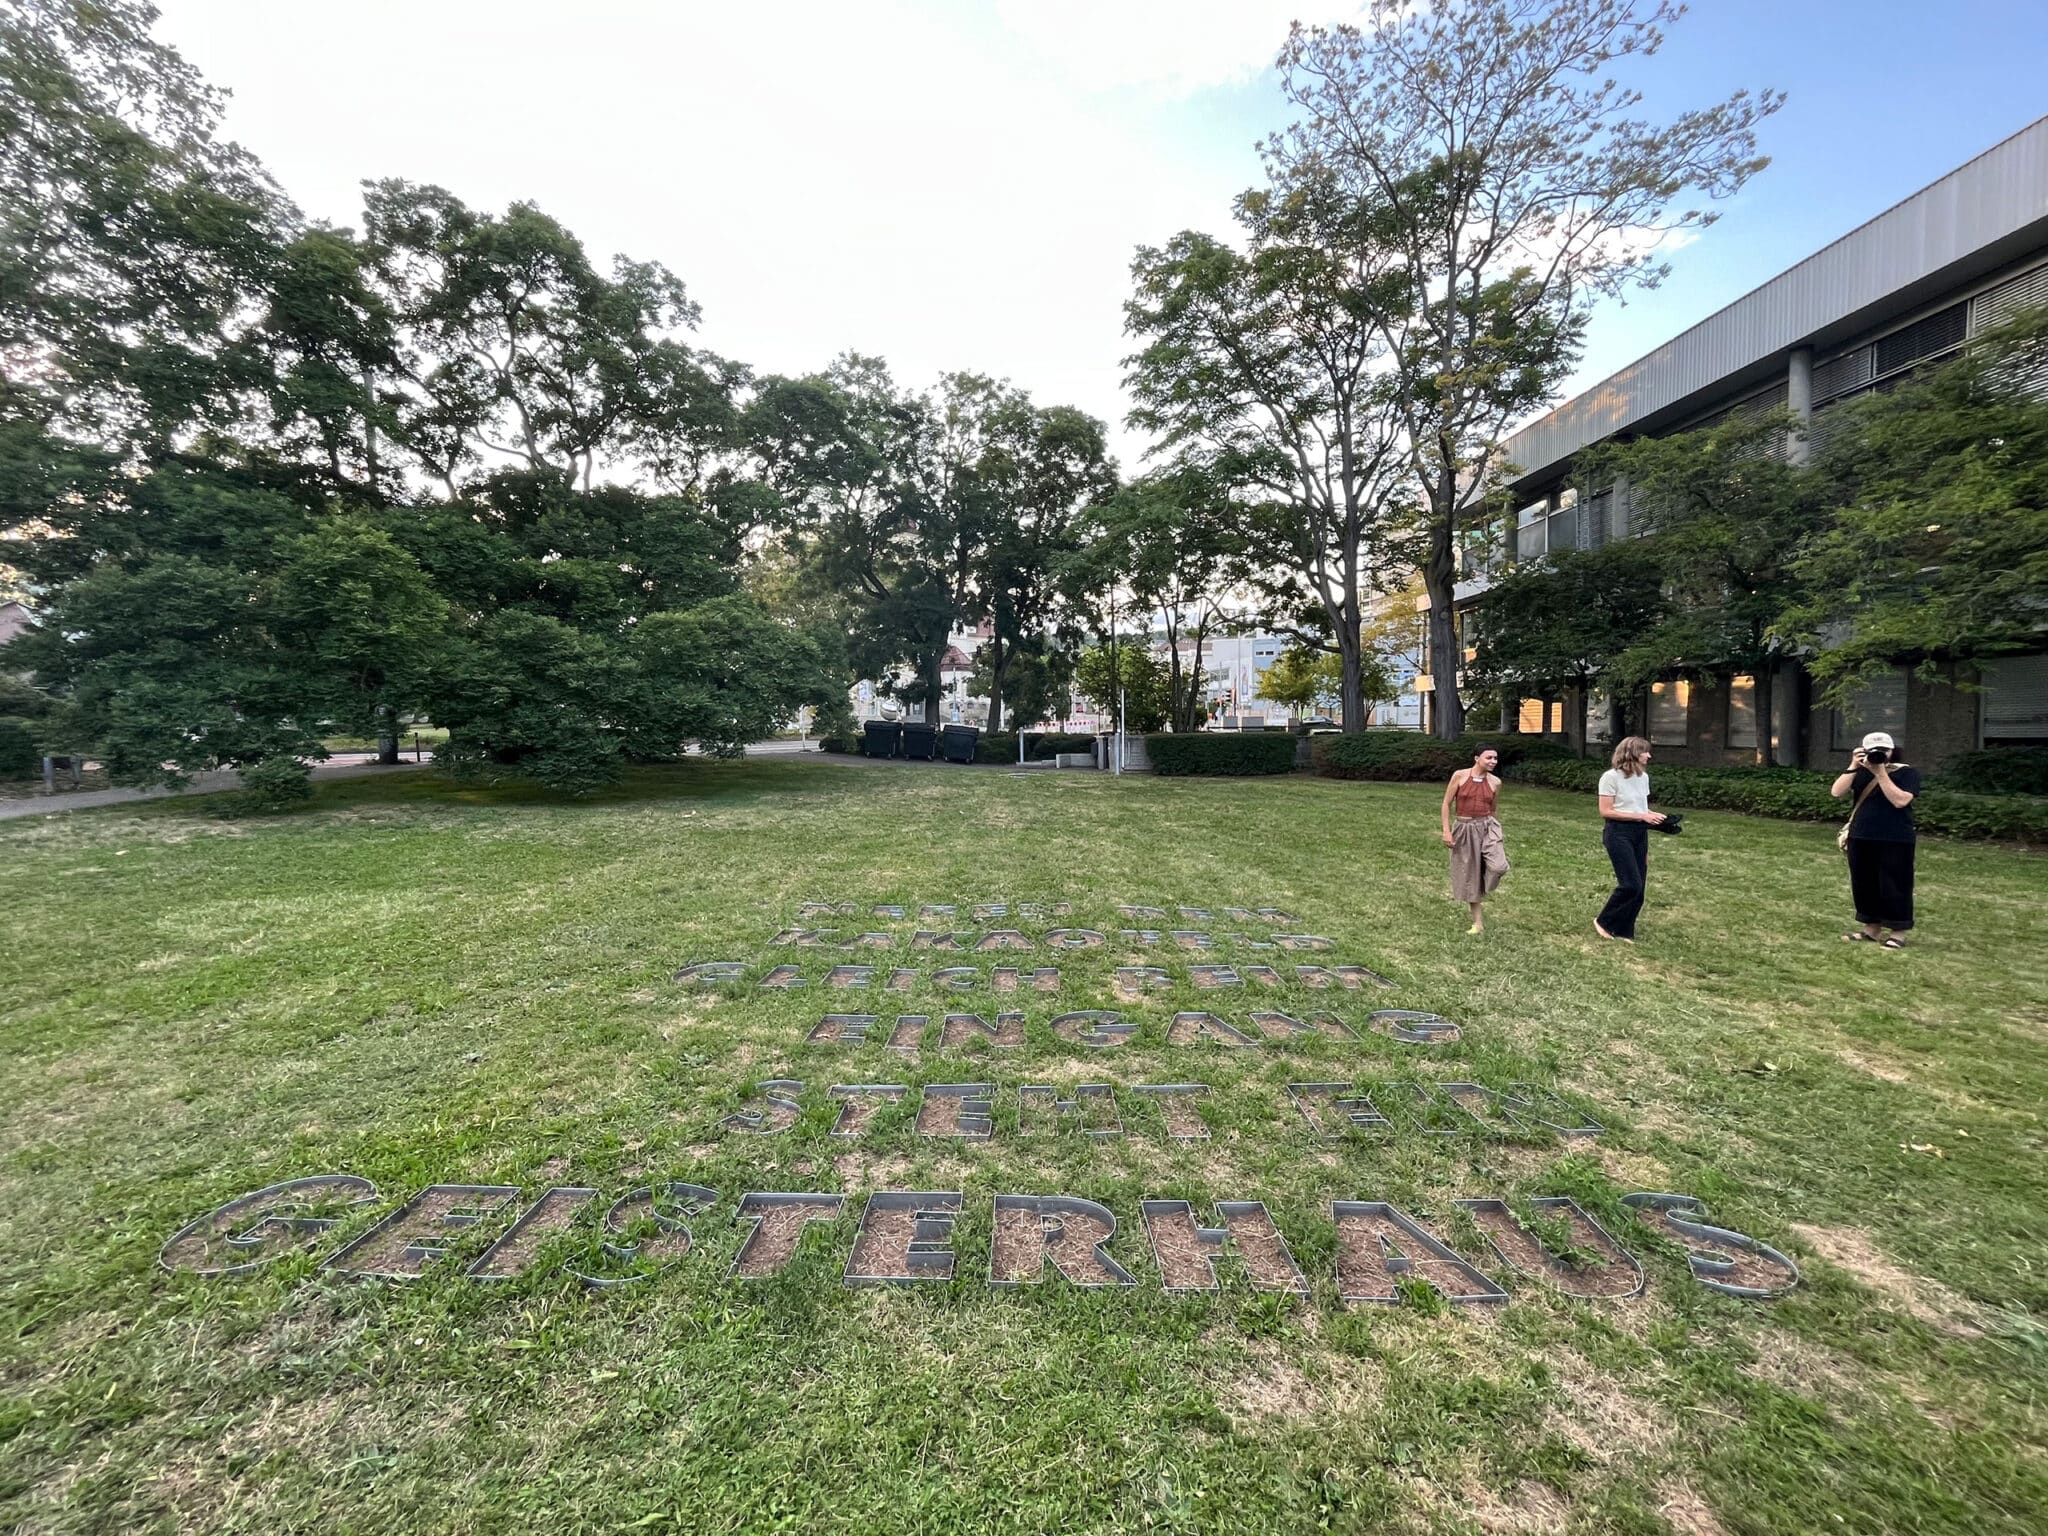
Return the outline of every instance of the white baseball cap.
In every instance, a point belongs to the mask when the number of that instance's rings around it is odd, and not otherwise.
[[[1891,735],[1882,731],[1874,731],[1865,735],[1861,744],[1862,749],[1867,751],[1873,748],[1895,749],[1895,743]]]

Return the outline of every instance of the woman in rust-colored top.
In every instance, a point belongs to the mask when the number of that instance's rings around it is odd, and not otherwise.
[[[1441,808],[1442,840],[1449,849],[1452,897],[1469,905],[1472,920],[1469,933],[1483,932],[1482,904],[1509,870],[1501,828],[1495,813],[1500,780],[1493,771],[1499,761],[1497,752],[1489,747],[1476,751],[1472,767],[1454,772],[1444,796]]]

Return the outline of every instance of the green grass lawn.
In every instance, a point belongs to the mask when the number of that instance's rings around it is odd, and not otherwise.
[[[585,804],[413,776],[323,785],[311,809],[278,821],[218,821],[192,800],[0,826],[7,903],[0,966],[0,1528],[28,1531],[1454,1531],[2039,1533],[2048,1523],[2048,862],[2004,849],[1929,840],[1920,851],[1921,930],[1903,954],[1844,944],[1847,881],[1829,829],[1700,812],[1655,847],[1641,944],[1604,946],[1589,928],[1609,881],[1590,798],[1509,787],[1501,807],[1514,869],[1479,939],[1449,899],[1433,787],[710,762],[649,774]],[[588,1295],[550,1262],[488,1289],[448,1262],[406,1285],[332,1279],[318,1264],[398,1200],[434,1182],[626,1189],[670,1179],[716,1189],[687,1258],[638,1288]],[[1115,903],[1279,906],[1336,943],[1331,954],[1103,950],[961,957],[771,948],[803,901],[1070,901],[1074,926],[1132,928]],[[1510,1133],[1319,1140],[1288,1105],[1289,1081],[1417,1078],[1551,1084],[1607,1122],[1593,1142]],[[164,1274],[156,1253],[180,1224],[267,1182],[332,1170],[369,1177],[387,1197],[313,1247],[242,1280]],[[1644,1261],[1649,1290],[1635,1302],[1579,1301],[1495,1265],[1454,1198],[1571,1194]],[[1391,1200],[1509,1286],[1507,1306],[1340,1305],[1331,1200]],[[1230,1264],[1219,1296],[1165,1295],[1137,1210],[1150,1197],[1266,1201],[1314,1288],[1300,1302],[1254,1292]],[[1077,1194],[1110,1206],[1130,1290],[987,1286],[994,1195]],[[1772,1304],[1717,1296],[1617,1203],[1630,1190],[1678,1191],[1801,1262],[1804,1284]],[[1173,1009],[1367,1009],[1437,1009],[1465,1031],[1449,1048],[1317,1040],[1245,1050],[1160,1043]],[[848,1290],[839,1283],[867,1190],[964,1190],[952,1283]],[[1210,1141],[1171,1142],[1154,1112],[1126,1096],[1121,1139],[1018,1133],[1019,1084],[1209,1082]],[[990,1012],[1001,1002],[1028,1015],[1022,1051],[894,1055],[805,1043],[823,1011]],[[817,978],[831,962],[1059,965],[1059,995],[825,992]],[[770,1280],[729,1282],[740,1194],[840,1190],[854,1198]],[[1394,991],[1191,992],[1187,960],[1371,965]],[[941,1144],[914,1134],[918,1084],[998,1082],[993,1141]],[[719,1124],[766,1078],[802,1079],[801,1117],[780,1136],[722,1135]],[[678,964],[801,962],[813,984],[792,992],[678,987]],[[1047,1034],[1058,1010],[1120,1007],[1141,1029],[1126,1048],[1086,1053]],[[912,1084],[858,1142],[832,1140],[831,1083]],[[1119,1006],[1108,976],[1127,962],[1166,966],[1176,987]]]

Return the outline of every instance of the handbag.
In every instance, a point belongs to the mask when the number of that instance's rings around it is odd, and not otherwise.
[[[1877,780],[1875,774],[1857,799],[1848,818],[1838,833],[1837,840],[1838,849],[1846,850],[1855,816],[1877,785]]]

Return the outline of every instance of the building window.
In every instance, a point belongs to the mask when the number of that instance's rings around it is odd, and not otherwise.
[[[1755,685],[1754,677],[1747,675],[1738,675],[1730,679],[1727,700],[1728,713],[1725,745],[1732,749],[1755,750],[1758,744]]]
[[[1589,691],[1586,702],[1585,739],[1589,743],[1607,743],[1610,738],[1610,701],[1605,693]]]
[[[1529,698],[1521,701],[1519,706],[1516,729],[1520,734],[1540,734],[1543,729],[1543,703],[1540,699]]]
[[[2048,655],[2000,658],[1981,664],[1981,681],[1983,689],[1983,741],[1988,745],[2003,743],[2036,743],[2048,741]]]
[[[1874,678],[1852,696],[1849,709],[1832,711],[1831,749],[1845,753],[1859,746],[1864,735],[1873,731],[1884,731],[1898,739],[1904,735],[1906,708],[1905,673],[1897,670]]]
[[[1517,515],[1516,555],[1517,561],[1524,562],[1543,556],[1548,550],[1548,519],[1549,505],[1547,499],[1523,507]]]
[[[1651,685],[1648,711],[1650,738],[1653,745],[1684,746],[1687,742],[1687,719],[1690,703],[1691,683],[1685,680],[1656,682]]]

